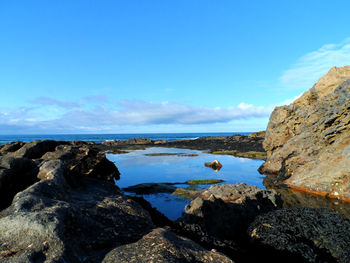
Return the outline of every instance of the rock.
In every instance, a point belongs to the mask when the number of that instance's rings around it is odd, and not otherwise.
[[[299,208],[293,209],[283,209],[271,212],[257,217],[249,228],[249,234],[254,242],[254,251],[261,253],[262,258],[265,256],[270,259],[272,255],[280,255],[281,260],[289,258],[291,262],[334,262],[345,263],[350,262],[350,221],[336,213],[321,209]],[[276,259],[277,262],[281,262]]]
[[[191,204],[185,207],[185,212],[181,218],[177,220],[179,227],[184,230],[187,235],[201,243],[209,247],[217,247],[227,250],[237,250],[237,243],[244,244],[246,240],[246,229],[256,216],[281,207],[282,202],[278,195],[273,192],[265,190],[261,190],[254,186],[250,186],[245,184],[239,184],[237,185],[213,185],[199,197],[192,201]]]
[[[154,221],[158,226],[169,226],[174,224],[142,198],[125,196],[113,181],[119,177],[118,169],[106,159],[105,154],[97,150],[93,144],[78,142],[37,141],[29,144],[14,144],[2,146],[2,156],[0,156],[0,194],[2,205],[0,213],[0,262],[10,263],[25,262],[95,262],[124,262],[121,260],[135,261],[136,253],[142,253],[138,261],[151,260],[155,256],[159,262],[177,262],[178,259],[190,262],[233,262],[217,252],[209,252],[192,241],[179,237],[167,230],[155,229]],[[140,248],[140,251],[132,251],[128,248]]]
[[[16,158],[9,156],[4,156],[0,158],[0,210],[4,209],[10,205],[12,200],[16,193],[23,190],[34,183],[34,182],[38,181],[36,177],[38,170],[37,166],[33,160],[26,158]]]
[[[173,183],[141,183],[143,184],[139,184],[132,186],[124,188],[123,189],[124,191],[139,194],[146,194],[165,193],[171,193],[175,191],[177,189],[176,188]]]
[[[252,133],[249,135],[248,136],[248,137],[253,138],[264,138],[266,133],[265,131],[260,131],[258,132]]]
[[[216,171],[218,171],[222,168],[222,164],[217,160],[216,160],[209,162],[205,162],[205,164],[203,164],[207,167],[209,167]]]
[[[45,154],[45,153],[50,152],[55,150],[56,146],[63,144],[67,144],[67,142],[62,142],[51,140],[44,140],[42,141],[38,140],[36,141],[32,141],[34,142],[24,144],[23,146],[13,153],[14,157],[18,158],[27,157],[25,158],[35,159],[39,158]]]
[[[108,145],[142,145],[153,144],[153,141],[149,139],[143,138],[131,138],[133,139],[123,140],[117,140],[105,141],[101,144]]]
[[[63,174],[58,170],[55,174],[53,179],[40,181],[22,192],[18,193],[10,207],[1,212],[0,227],[1,234],[0,239],[0,262],[42,262],[46,261],[55,262],[99,262],[108,251],[118,246],[136,241],[149,232],[153,227],[150,217],[141,207],[123,195],[115,185],[93,179],[85,178],[84,185],[72,188],[65,180]],[[10,255],[3,252],[12,251]]]
[[[0,262],[100,262],[106,253],[118,246],[137,241],[154,228],[150,215],[139,205],[124,195],[114,183],[113,179],[118,171],[116,167],[106,159],[104,154],[95,150],[91,145],[75,142],[71,143],[67,142],[37,141],[33,143],[24,144],[21,148],[0,157],[0,193],[2,202],[7,201],[0,213]]]
[[[61,145],[56,148],[54,152],[48,152],[42,156],[43,161],[50,160],[61,160],[65,162],[67,166],[69,171],[66,177],[70,177],[72,180],[81,178],[82,176],[86,176],[92,178],[100,179],[114,183],[114,179],[118,180],[120,175],[118,170],[113,163],[108,160],[103,152],[99,152],[96,148],[85,146],[76,146],[72,145]],[[46,169],[46,167],[41,164],[39,176],[46,177],[43,174]],[[45,166],[49,165],[44,162]]]
[[[170,231],[162,228],[157,228],[135,243],[125,245],[117,248],[108,253],[102,262],[104,263],[121,262],[119,263],[154,262],[174,263],[181,262],[217,262],[228,263],[234,262],[227,257],[217,252],[209,251],[203,248],[194,242],[186,238],[176,235]]]
[[[350,176],[350,66],[340,68],[334,67],[309,90],[293,103],[288,106],[277,107],[271,114],[265,137],[264,146],[267,152],[267,159],[260,169],[262,173],[274,174],[266,178],[266,185],[284,183],[295,189],[306,192],[350,201],[350,186],[349,182]]]
[[[24,143],[22,142],[13,142],[11,143],[5,144],[0,146],[0,156],[3,155],[7,154],[7,153],[16,151],[24,145]]]

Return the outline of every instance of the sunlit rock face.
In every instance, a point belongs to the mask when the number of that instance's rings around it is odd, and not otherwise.
[[[334,67],[309,90],[293,103],[287,106],[276,107],[270,117],[263,146],[267,152],[267,160],[260,168],[260,172],[274,174],[269,177],[269,182],[284,182],[292,187],[301,190],[346,200],[350,200],[350,79],[350,65],[340,68]]]

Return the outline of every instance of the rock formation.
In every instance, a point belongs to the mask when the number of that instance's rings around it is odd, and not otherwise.
[[[271,212],[257,217],[255,221],[250,226],[248,232],[252,239],[255,246],[253,249],[257,253],[270,253],[274,255],[282,255],[283,260],[278,262],[285,262],[285,259],[291,258],[295,258],[294,262],[298,262],[327,263],[331,262],[348,263],[350,259],[350,251],[349,246],[350,240],[350,236],[347,234],[350,228],[350,221],[342,217],[336,213],[321,209],[298,208],[292,209],[283,209]]]
[[[215,247],[224,250],[233,251],[244,244],[246,233],[246,229],[256,216],[282,207],[282,202],[278,195],[271,191],[261,190],[256,187],[242,183],[235,185],[214,185],[204,192],[198,197],[192,201],[190,205],[186,206],[184,215],[176,221],[181,229],[194,239],[211,247]]]
[[[296,189],[307,192],[342,199],[350,202],[350,73],[350,65],[342,68],[334,67],[309,90],[293,103],[287,106],[277,107],[271,114],[263,145],[267,153],[267,160],[259,170],[264,173],[275,174],[267,177],[266,184],[284,183]]]
[[[232,262],[228,257],[214,251],[209,251],[192,241],[176,235],[169,230],[157,229],[154,218],[163,223],[167,220],[162,218],[143,200],[139,204],[123,194],[121,190],[115,185],[114,180],[119,178],[119,173],[114,164],[107,160],[104,153],[97,150],[88,143],[76,142],[36,141],[31,143],[12,143],[0,147],[0,191],[1,195],[0,224],[0,262],[10,263],[29,262],[149,262],[153,260],[159,262],[220,262]]]

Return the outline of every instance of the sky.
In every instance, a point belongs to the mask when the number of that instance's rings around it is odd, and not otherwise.
[[[350,65],[350,52],[349,1],[302,1],[216,0],[101,0],[97,1],[81,0],[0,0],[0,134],[37,134],[203,132],[252,132],[266,129],[270,113],[274,107],[290,103],[308,89],[333,66]]]

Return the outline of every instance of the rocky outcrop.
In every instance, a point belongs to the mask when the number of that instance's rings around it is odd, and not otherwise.
[[[348,263],[350,260],[350,247],[349,249],[350,239],[349,233],[350,225],[350,221],[342,217],[336,213],[321,209],[299,208],[293,209],[285,209],[274,211],[268,213],[257,217],[250,227],[248,232],[251,237],[253,242],[253,246],[252,250],[262,255],[266,254],[273,255],[278,255],[282,260],[277,262],[286,262],[285,259],[294,259],[290,262],[330,263],[331,262]]]
[[[212,262],[233,263],[233,261],[218,252],[212,251],[208,251],[189,239],[177,236],[172,232],[166,229],[158,228],[145,236],[137,242],[119,247],[111,251],[102,262],[105,263],[119,262],[123,263],[136,263],[151,262],[170,263],[185,262],[183,263],[200,262],[207,263]]]
[[[116,153],[124,153],[122,149],[141,149],[145,147],[172,147],[190,149],[215,151],[234,151],[239,154],[249,152],[264,153],[265,151],[262,145],[264,138],[264,132],[258,132],[260,133],[253,134],[249,136],[239,135],[228,136],[212,137],[203,137],[195,139],[191,139],[170,141],[161,140],[157,141],[141,138],[136,138],[123,141],[119,140],[106,141],[100,144],[95,144],[99,149],[104,151],[108,151]]]
[[[160,262],[193,262],[232,262],[229,258],[218,253],[206,250],[194,242],[178,236],[168,230],[156,229],[155,223],[162,225],[167,224],[167,218],[163,217],[143,199],[126,197],[113,181],[119,178],[118,169],[106,157],[104,153],[99,151],[89,144],[81,142],[36,141],[32,143],[4,145],[0,149],[0,188],[2,207],[0,214],[0,262],[10,263],[25,262],[150,262],[155,258]],[[133,251],[134,247],[140,251]]]
[[[349,182],[350,176],[350,66],[340,68],[333,68],[308,91],[293,103],[287,106],[277,107],[271,114],[265,137],[264,146],[267,152],[267,160],[259,170],[264,173],[275,174],[267,177],[267,184],[277,184],[282,182],[296,189],[307,192],[342,199],[350,202],[350,186]]]
[[[185,207],[185,213],[177,222],[179,226],[187,235],[204,244],[210,247],[216,247],[225,250],[234,251],[246,241],[246,229],[256,216],[281,207],[282,203],[278,195],[271,191],[261,190],[254,186],[250,186],[245,184],[240,184],[236,185],[213,185],[207,190]]]

